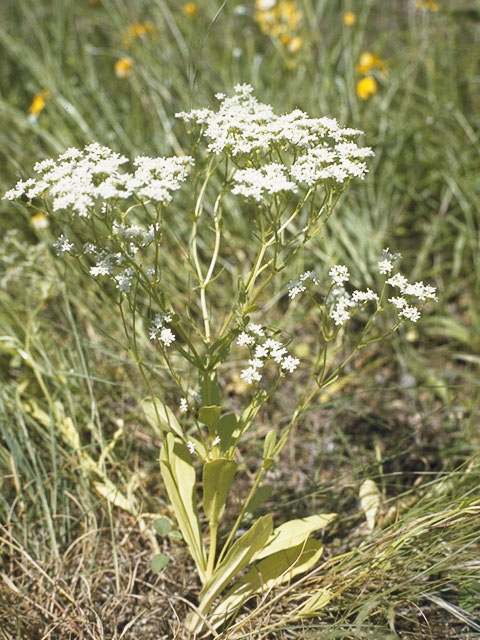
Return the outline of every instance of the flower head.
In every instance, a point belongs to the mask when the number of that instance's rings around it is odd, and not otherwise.
[[[347,267],[343,265],[335,265],[330,269],[329,274],[335,284],[340,285],[349,280],[350,276],[349,272]]]
[[[40,212],[31,217],[29,222],[32,228],[37,231],[43,230],[49,227],[49,221],[46,215]]]
[[[182,10],[183,14],[185,15],[191,19],[197,18],[196,17],[198,12],[198,8],[196,3],[194,2],[188,2],[183,5]]]
[[[416,8],[419,9],[425,9],[434,12],[438,11],[440,7],[439,3],[433,0],[417,0],[416,4]]]
[[[356,89],[357,96],[362,100],[367,100],[374,95],[378,91],[378,87],[376,79],[372,76],[366,76],[360,80],[357,84]]]
[[[343,18],[343,24],[348,27],[352,27],[355,24],[356,20],[356,16],[354,12],[352,11],[348,11],[344,13]]]
[[[373,70],[377,69],[384,74],[385,70],[385,66],[383,61],[377,56],[368,51],[361,53],[356,69],[360,73],[364,75],[368,74]]]
[[[147,35],[153,35],[156,31],[155,27],[150,23],[132,23],[126,30],[125,34],[123,38],[123,44],[127,49],[132,45],[133,41],[137,38],[142,38]]]
[[[126,57],[119,59],[115,62],[114,66],[114,70],[117,77],[121,79],[129,77],[133,71],[133,60],[129,57]]]
[[[32,118],[36,119],[43,110],[45,108],[46,102],[50,95],[49,90],[44,89],[35,95],[29,108],[28,113]]]

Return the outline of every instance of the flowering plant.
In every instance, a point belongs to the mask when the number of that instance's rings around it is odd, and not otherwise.
[[[285,270],[327,222],[350,179],[365,177],[370,148],[357,146],[358,130],[340,127],[333,118],[312,118],[298,110],[277,116],[271,107],[256,100],[249,85],[240,85],[231,98],[221,94],[219,110],[202,109],[176,114],[193,132],[191,155],[165,158],[136,157],[127,171],[128,158],[95,143],[34,165],[39,178],[21,181],[4,196],[10,200],[22,198],[35,206],[40,200],[62,232],[54,246],[59,256],[69,255],[79,267],[112,291],[121,312],[130,351],[144,379],[148,395],[142,407],[161,441],[160,463],[163,480],[181,532],[197,568],[202,585],[198,605],[185,624],[191,634],[218,627],[233,617],[249,597],[291,579],[317,563],[323,547],[311,534],[328,526],[336,514],[315,514],[274,527],[269,513],[255,520],[249,529],[240,534],[245,515],[251,510],[265,475],[275,464],[290,435],[320,390],[335,380],[360,349],[391,334],[401,323],[418,320],[421,305],[436,296],[434,288],[419,282],[411,284],[393,268],[398,256],[385,250],[378,267],[385,280],[380,292],[347,289],[350,276],[345,265],[333,265],[328,272],[308,270],[290,282],[282,281]],[[302,390],[288,425],[270,429],[265,437],[262,460],[248,496],[227,533],[223,516],[229,492],[236,478],[238,454],[247,431],[254,428],[261,407],[276,393],[286,375],[302,375]],[[277,284],[277,296],[292,304],[310,304],[317,310],[315,353],[308,364],[295,356],[285,327],[268,323],[272,284]],[[244,385],[242,412],[229,411],[223,382],[233,358],[246,357],[238,380]],[[252,245],[242,249],[238,242],[238,225],[248,224]],[[167,378],[176,386],[177,408],[164,401]],[[318,598],[298,609],[297,616],[309,615],[320,606]],[[222,290],[237,291],[229,302],[222,298]],[[153,345],[156,362],[151,363]]]

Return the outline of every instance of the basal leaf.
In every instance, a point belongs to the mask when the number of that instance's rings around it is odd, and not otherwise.
[[[202,538],[197,506],[196,485],[196,476],[191,457],[185,445],[174,438],[170,432],[167,436],[166,446],[162,447],[160,455],[160,466],[162,475],[169,498],[174,510],[180,529],[198,569],[201,579],[205,582],[206,554]]]
[[[289,521],[274,529],[264,548],[256,555],[256,560],[260,559],[282,550],[302,544],[309,536],[313,532],[327,527],[335,518],[336,514],[331,513],[327,514],[312,515],[302,519],[297,519]]]
[[[310,540],[305,543],[273,554],[255,564],[240,581],[236,583],[221,602],[209,616],[209,622],[213,627],[217,627],[224,623],[227,619],[236,614],[241,605],[249,598],[256,593],[263,593],[290,580],[296,576],[305,573],[315,565],[321,556],[323,549],[322,544],[316,540]]]
[[[264,546],[272,531],[273,525],[271,515],[265,515],[257,520],[255,524],[233,544],[223,560],[205,584],[200,594],[200,600],[196,612],[201,616],[206,616],[213,602],[233,578],[249,564],[256,553]],[[198,631],[203,625],[202,619],[197,616],[191,616],[186,626],[190,632]]]

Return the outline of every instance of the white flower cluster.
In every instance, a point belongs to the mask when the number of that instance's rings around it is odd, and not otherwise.
[[[233,192],[259,200],[264,192],[295,191],[293,179],[312,187],[329,178],[341,184],[353,176],[363,178],[368,169],[363,159],[374,154],[369,147],[359,147],[354,140],[362,131],[340,127],[334,118],[312,118],[298,109],[280,116],[274,114],[272,107],[258,102],[252,94],[253,90],[249,84],[237,85],[233,96],[217,95],[220,102],[219,110],[200,109],[175,114],[187,122],[195,122],[204,126],[203,134],[211,141],[207,150],[216,154],[225,152],[233,156],[251,155],[257,163],[260,152],[270,158],[275,152],[293,156],[295,160],[291,166],[269,165],[255,169],[240,169],[234,176],[235,186]],[[267,171],[272,173],[270,177],[275,190],[267,190],[266,185]]]
[[[185,180],[188,169],[194,162],[191,157],[150,158],[142,156],[136,158],[133,163],[137,168],[134,173],[120,172],[120,167],[128,162],[127,158],[97,143],[92,143],[81,150],[71,147],[56,160],[48,159],[37,163],[34,167],[35,172],[39,174],[40,178],[21,181],[4,195],[5,200],[13,200],[25,196],[30,199],[47,195],[52,199],[53,211],[68,209],[81,216],[88,216],[95,205],[105,201],[129,198],[134,195],[141,199],[146,199],[165,204],[171,200],[173,191],[179,189],[181,182]]]
[[[307,280],[311,280],[315,286],[319,284],[319,282],[315,271],[308,271],[301,274],[299,278],[295,280],[291,280],[288,285],[288,292],[289,298],[293,300],[297,295],[306,291],[306,287],[305,283]]]
[[[281,372],[288,372],[292,373],[299,365],[299,359],[291,356],[283,344],[273,339],[267,338],[261,343],[258,338],[265,338],[265,332],[261,325],[249,323],[245,331],[241,332],[237,339],[237,345],[242,346],[248,346],[252,349],[253,356],[248,362],[249,366],[241,372],[240,377],[249,384],[260,381],[263,376],[260,371],[268,360],[273,360],[279,367]]]
[[[61,256],[66,253],[70,253],[74,246],[72,242],[70,242],[66,236],[62,234],[53,245],[56,251],[57,255]]]
[[[293,182],[288,180],[287,171],[285,166],[277,163],[271,163],[265,165],[259,169],[251,168],[236,171],[233,178],[235,183],[231,193],[242,195],[247,198],[251,197],[258,201],[262,200],[265,194],[272,195],[281,192],[297,192],[297,185]]]
[[[436,288],[429,285],[425,285],[422,281],[411,283],[401,274],[397,273],[386,280],[386,283],[399,289],[401,296],[392,296],[388,301],[396,307],[399,317],[405,319],[415,322],[420,318],[420,312],[417,307],[411,304],[412,298],[422,302],[429,300],[437,301]]]
[[[329,316],[333,320],[335,325],[340,326],[344,324],[350,319],[352,310],[358,308],[364,304],[371,301],[378,302],[379,296],[370,289],[365,291],[355,290],[350,294],[345,290],[343,285],[332,289],[327,302],[331,301]]]
[[[349,280],[350,276],[349,272],[347,267],[343,265],[335,265],[330,268],[329,274],[335,284],[340,285]]]
[[[168,347],[175,341],[176,337],[169,327],[165,326],[165,325],[170,323],[172,319],[170,313],[157,313],[155,316],[151,326],[150,327],[150,339],[152,340],[156,339],[161,342],[164,346]]]

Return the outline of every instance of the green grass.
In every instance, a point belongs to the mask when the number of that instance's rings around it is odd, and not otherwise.
[[[440,300],[415,327],[397,333],[391,341],[362,353],[339,383],[319,400],[269,479],[274,491],[266,506],[280,520],[330,509],[342,515],[325,539],[324,563],[304,579],[249,607],[225,638],[480,638],[479,617],[478,452],[480,317],[479,63],[480,3],[474,2],[443,3],[439,12],[416,12],[413,2],[340,3],[303,1],[302,49],[294,57],[258,29],[250,1],[243,14],[234,2],[201,1],[195,21],[182,14],[181,3],[104,0],[97,4],[88,2],[7,0],[0,5],[0,120],[0,189],[7,189],[20,177],[27,177],[35,161],[96,139],[128,155],[182,153],[189,141],[174,113],[215,103],[215,92],[229,92],[236,82],[251,82],[259,99],[281,112],[297,107],[313,115],[328,115],[366,132],[363,141],[377,152],[366,180],[347,190],[323,238],[291,271],[339,262],[348,265],[356,285],[373,286],[373,267],[383,246],[404,253],[404,272],[438,287]],[[124,348],[121,322],[107,294],[81,275],[66,272],[51,250],[56,230],[35,231],[21,207],[0,203],[0,523],[0,637],[8,640],[40,637],[49,632],[53,638],[172,638],[199,586],[181,543],[155,540],[150,532],[151,515],[170,515],[158,470],[158,442],[140,413],[142,386]],[[365,103],[355,95],[357,57],[368,49],[384,59],[388,73],[378,77],[379,92]],[[357,490],[366,477],[374,478],[382,493],[381,517],[374,533],[367,532]],[[290,618],[304,597],[325,586],[336,595],[320,616],[302,625]],[[122,42],[127,26],[135,22],[151,22],[156,33],[136,39],[128,50]],[[150,573],[150,558],[158,543],[173,561],[159,577]],[[296,390],[291,384],[282,406],[272,406],[263,423],[284,420]],[[128,500],[129,511],[101,497],[99,487],[109,481]],[[51,95],[35,123],[26,116],[33,96],[45,88]],[[120,80],[113,72],[114,61],[127,55],[135,61],[132,76]],[[246,492],[249,465],[261,455],[254,436],[244,452]],[[232,210],[231,222],[248,249],[250,227]],[[357,11],[356,25],[344,28],[341,17],[346,9]],[[292,311],[292,331],[301,336],[305,318]]]

